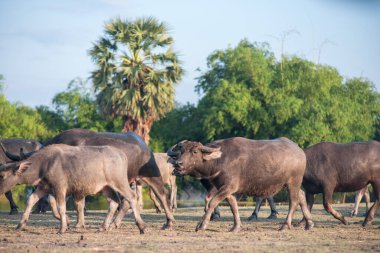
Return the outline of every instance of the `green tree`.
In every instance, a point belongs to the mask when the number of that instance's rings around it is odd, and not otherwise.
[[[83,80],[76,78],[69,83],[66,91],[58,93],[53,99],[53,103],[56,115],[51,111],[41,108],[40,109],[47,121],[56,126],[61,130],[73,128],[82,128],[99,131],[113,130],[114,126],[112,120],[107,119],[101,115],[101,114],[96,103],[94,95]],[[60,122],[59,119],[60,117],[64,123]]]
[[[377,123],[379,122],[380,106],[379,94],[368,80],[355,78],[345,81],[336,69],[330,66],[317,64],[295,56],[291,57],[283,56],[280,63],[275,60],[272,53],[266,44],[250,43],[246,40],[242,40],[236,47],[212,53],[208,59],[208,70],[201,75],[198,80],[197,91],[204,94],[197,107],[199,118],[197,118],[208,141],[223,138],[238,136],[259,139],[275,138],[281,136],[286,136],[304,147],[323,141],[347,142],[374,138]]]
[[[105,24],[104,36],[97,41],[89,51],[90,56],[98,67],[92,73],[91,78],[97,93],[97,101],[105,114],[114,116],[121,116],[123,120],[123,126],[122,131],[133,131],[140,135],[148,144],[150,130],[154,121],[159,119],[172,109],[174,104],[174,85],[180,81],[183,71],[177,54],[173,49],[173,38],[169,35],[167,26],[154,18],[150,17],[131,21],[118,18],[110,21]]]
[[[20,103],[11,103],[4,97],[6,96],[0,94],[0,136],[4,138],[27,138],[39,140],[44,139],[50,137],[55,134],[47,128],[38,112],[34,109],[24,105]]]
[[[150,146],[154,152],[166,152],[167,148],[180,141],[185,139],[199,141],[203,141],[207,138],[203,135],[202,129],[197,119],[201,118],[200,117],[199,112],[195,106],[190,104],[184,105],[177,105],[175,109],[168,113],[162,118],[154,123],[152,127],[151,134],[151,139]]]

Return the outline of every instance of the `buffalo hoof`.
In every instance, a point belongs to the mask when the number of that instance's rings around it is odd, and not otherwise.
[[[213,213],[211,216],[210,220],[213,221],[219,221],[221,217],[220,218],[220,214],[216,213]]]
[[[296,226],[299,227],[306,227],[307,225],[305,220],[304,219],[300,221]]]
[[[76,224],[75,227],[77,229],[83,229],[88,227],[84,224]]]
[[[11,209],[9,215],[14,215],[18,214],[18,209],[17,208],[15,209]]]
[[[173,225],[171,224],[164,224],[162,228],[162,230],[172,230],[173,229]]]
[[[23,224],[19,223],[16,228],[16,230],[24,230],[26,226],[26,224]]]
[[[156,213],[158,214],[162,213],[162,210],[160,209],[156,209]]]
[[[342,223],[345,225],[349,225],[349,222],[347,220],[343,219]]]
[[[107,226],[109,227],[105,226],[102,226],[98,228],[97,232],[104,232],[111,231],[112,230],[112,226]]]
[[[314,226],[314,222],[312,221],[308,221],[310,222],[307,222],[305,226],[305,230],[311,230]]]
[[[280,231],[290,230],[292,228],[286,223],[282,225],[279,230]]]
[[[121,227],[121,222],[115,222],[117,223],[114,222],[112,223],[111,223],[110,227],[112,227],[116,228],[116,229]]]
[[[364,227],[370,224],[371,224],[371,222],[366,220],[365,220],[362,225]]]
[[[234,233],[239,232],[241,228],[239,227],[241,226],[234,226],[232,229],[231,228],[229,232],[233,232]]]
[[[202,222],[199,222],[196,227],[195,231],[197,232],[201,232],[205,231],[205,227],[204,227]]]
[[[256,215],[254,214],[252,214],[249,218],[248,216],[248,221],[257,221],[258,219]]]
[[[353,212],[351,212],[350,216],[352,217],[356,217],[357,216],[357,212],[356,214],[353,210]]]
[[[140,234],[145,234],[145,229],[140,229]]]
[[[58,234],[62,234],[66,233],[67,229],[61,229],[56,233]]]
[[[277,214],[275,213],[271,213],[270,216],[267,217],[267,219],[273,220],[277,219]]]

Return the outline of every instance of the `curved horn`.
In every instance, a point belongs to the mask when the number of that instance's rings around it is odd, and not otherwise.
[[[22,162],[15,162],[6,164],[0,166],[0,171],[15,170],[17,170],[19,167],[21,163]]]
[[[167,154],[168,156],[173,157],[177,157],[178,156],[178,152],[175,152],[171,149],[174,149],[172,148],[176,146],[176,145],[168,149]]]
[[[23,159],[19,156],[9,153],[5,148],[2,142],[0,140],[0,145],[3,150],[5,155],[11,160],[14,161],[19,161]]]
[[[220,147],[218,147],[214,148],[206,146],[202,146],[201,151],[205,153],[210,153],[218,151],[222,148]]]

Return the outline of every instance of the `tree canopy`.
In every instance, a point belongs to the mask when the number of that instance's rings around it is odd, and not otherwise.
[[[368,140],[374,138],[379,120],[380,110],[380,97],[373,84],[369,80],[361,78],[344,79],[336,69],[327,65],[316,64],[310,61],[294,56],[286,56],[278,62],[267,44],[252,43],[243,39],[237,46],[213,52],[207,59],[208,69],[200,75],[196,89],[203,96],[198,105],[193,107],[189,115],[189,106],[179,107],[155,125],[152,131],[154,138],[163,139],[167,138],[173,140],[172,133],[165,134],[164,126],[178,124],[171,129],[180,131],[184,130],[188,133],[186,138],[208,142],[218,139],[239,136],[256,139],[268,139],[286,136],[304,147],[323,141],[347,142]],[[188,126],[193,126],[197,133],[186,130]]]
[[[173,39],[169,34],[167,25],[154,18],[150,17],[131,21],[118,18],[105,23],[104,35],[94,44],[89,53],[97,67],[92,73],[91,78],[97,93],[97,101],[105,114],[115,116],[121,116],[123,120],[123,131],[133,131],[142,136],[148,143],[150,129],[154,121],[160,118],[173,109],[174,101],[174,85],[180,81],[183,71],[177,54],[173,48]]]

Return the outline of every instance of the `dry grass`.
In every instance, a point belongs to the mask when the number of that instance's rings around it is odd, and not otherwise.
[[[129,216],[124,222],[122,228],[100,233],[96,230],[105,217],[105,211],[90,211],[86,218],[88,228],[81,230],[72,229],[64,235],[57,235],[59,224],[50,214],[40,215],[31,215],[29,225],[25,231],[15,231],[14,229],[22,215],[11,216],[4,212],[0,212],[0,252],[92,252],[96,251],[111,252],[371,252],[380,251],[380,222],[378,217],[374,220],[373,224],[364,229],[361,225],[363,218],[361,212],[359,217],[349,218],[350,225],[344,226],[323,210],[321,205],[315,205],[313,212],[313,219],[317,226],[310,232],[297,227],[283,233],[277,230],[286,217],[287,206],[279,206],[280,218],[272,222],[265,219],[269,214],[269,209],[264,206],[258,222],[249,222],[245,220],[251,213],[253,207],[240,207],[240,213],[242,220],[242,230],[238,233],[229,233],[228,231],[233,222],[232,215],[228,207],[222,207],[222,220],[217,222],[211,222],[206,232],[197,233],[193,230],[203,214],[202,208],[181,208],[175,213],[176,221],[175,229],[171,231],[165,231],[160,229],[165,220],[164,214],[155,214],[153,210],[144,210],[142,216],[147,226],[146,234],[141,235]],[[351,203],[343,205],[334,205],[347,216],[352,207]],[[298,222],[302,218],[299,209],[293,219]],[[73,224],[76,218],[75,213],[70,212],[71,221]]]

